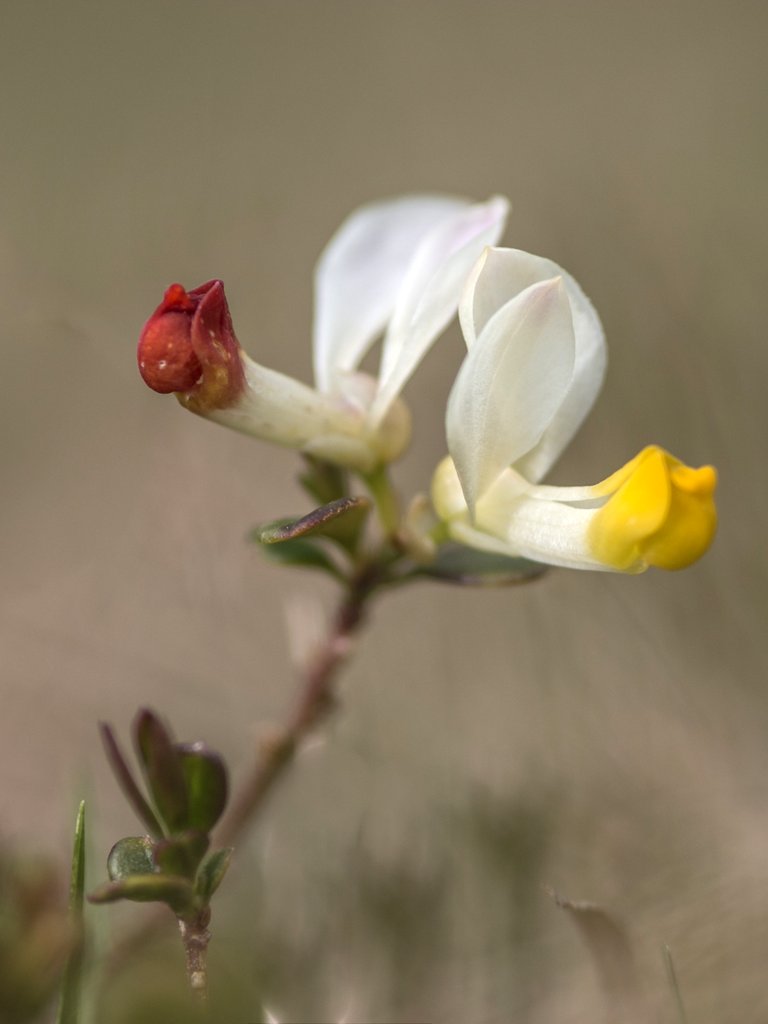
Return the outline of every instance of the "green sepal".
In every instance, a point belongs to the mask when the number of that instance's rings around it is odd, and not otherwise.
[[[164,902],[178,915],[184,915],[194,911],[198,906],[192,883],[186,878],[158,873],[141,875],[137,874],[101,885],[87,897],[90,902],[100,904],[115,902],[122,900],[137,902]]]
[[[153,856],[154,843],[147,835],[139,837],[126,837],[117,841],[109,852],[107,860],[107,869],[111,882],[117,882],[137,875],[142,876],[155,871],[155,862]]]
[[[348,474],[339,466],[313,456],[304,454],[303,456],[306,468],[304,473],[300,474],[298,478],[299,483],[312,498],[321,504],[327,504],[345,496],[348,489]]]
[[[155,806],[168,832],[175,832],[185,828],[188,821],[188,808],[187,789],[180,757],[170,734],[158,716],[151,709],[144,708],[139,711],[134,722],[134,736],[137,753]]]
[[[201,865],[198,874],[196,882],[196,891],[203,902],[207,904],[221,883],[230,864],[233,852],[233,848],[223,848],[214,851],[208,855]]]
[[[82,941],[85,871],[85,803],[81,800],[76,820],[70,882],[69,905],[70,918],[74,929],[80,938],[71,949],[65,969],[56,1024],[74,1024],[78,1022],[83,971],[83,948]]]
[[[209,832],[220,818],[226,805],[228,794],[228,782],[226,766],[221,756],[211,750],[202,742],[188,744],[176,744],[175,748],[180,761],[186,789],[188,807],[186,822],[187,828],[205,833]]]
[[[167,839],[161,840],[154,844],[152,853],[154,866],[161,872],[167,875],[174,875],[194,879],[201,861],[207,851],[210,841],[207,835],[203,832],[195,830],[190,830]]]
[[[474,586],[505,586],[521,584],[534,580],[546,572],[547,566],[522,558],[515,558],[489,552],[480,551],[463,545],[449,543],[440,546],[433,561],[414,570],[413,575],[428,577],[459,585]]]

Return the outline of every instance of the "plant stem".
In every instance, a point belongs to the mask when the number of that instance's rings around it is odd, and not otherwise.
[[[210,908],[206,908],[193,918],[179,918],[178,923],[184,947],[186,968],[189,984],[193,994],[200,1002],[206,1003],[208,997],[207,949],[210,938],[210,934],[207,928],[210,918]]]
[[[381,523],[387,536],[391,536],[395,534],[400,523],[400,510],[398,498],[393,487],[386,465],[382,465],[369,474],[363,475],[363,479],[374,500]]]
[[[302,740],[335,706],[334,684],[338,671],[350,653],[352,638],[362,623],[369,598],[382,579],[383,565],[373,562],[359,568],[357,573],[350,581],[345,595],[338,607],[329,632],[308,666],[296,705],[285,726],[267,743],[263,744],[250,777],[246,778],[213,838],[213,846],[232,846],[252,823],[274,786],[288,769]],[[178,919],[185,950],[187,972],[193,991],[204,1001],[207,997],[206,951],[209,937],[206,920],[202,926],[192,927],[190,923]],[[109,958],[108,971],[117,970],[125,959],[143,947],[161,925],[168,909],[159,906],[156,913],[148,914],[143,923],[123,937],[112,950]]]
[[[378,566],[364,567],[351,582],[347,594],[339,606],[328,634],[307,668],[298,701],[287,723],[279,733],[263,744],[252,773],[235,797],[229,811],[214,837],[215,845],[230,846],[252,822],[273,787],[292,762],[302,740],[322,719],[332,712],[335,706],[334,684],[338,671],[350,653],[352,637],[362,622],[367,601],[377,582]]]

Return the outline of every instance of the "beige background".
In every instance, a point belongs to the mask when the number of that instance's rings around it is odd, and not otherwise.
[[[712,553],[689,573],[633,577],[556,572],[526,591],[474,592],[423,586],[381,603],[345,683],[345,708],[325,746],[308,754],[276,801],[230,886],[248,902],[250,862],[265,866],[271,911],[288,935],[313,935],[330,908],[317,877],[340,880],[359,852],[428,877],[447,871],[442,948],[419,996],[396,1002],[401,970],[375,946],[337,936],[313,1010],[295,982],[274,993],[285,1013],[337,1014],[349,995],[361,1020],[586,1022],[604,1013],[591,965],[571,926],[538,889],[540,882],[611,907],[629,922],[650,998],[673,1020],[659,950],[671,944],[692,1021],[768,1020],[768,698],[765,691],[767,348],[765,344],[766,132],[766,6],[760,2],[344,2],[3,2],[0,37],[0,326],[2,349],[2,699],[0,719],[0,829],[6,838],[54,851],[65,851],[75,798],[102,763],[94,722],[105,717],[124,731],[142,701],[167,712],[182,737],[204,736],[243,770],[258,730],[284,713],[294,689],[285,630],[286,604],[311,597],[329,606],[330,589],[265,564],[242,540],[250,525],[306,507],[293,479],[297,458],[197,420],[143,387],[134,368],[134,339],[168,283],[224,278],[241,343],[260,361],[308,380],[312,265],[325,241],[350,208],[373,197],[419,190],[511,195],[515,206],[505,240],[559,261],[578,278],[604,317],[612,357],[605,393],[552,479],[577,483],[600,479],[649,442],[661,443],[692,464],[712,461],[720,470],[722,529]],[[424,487],[443,448],[442,407],[462,350],[453,329],[407,389],[419,434],[397,477],[405,494]],[[540,841],[522,884],[514,838],[493,870],[469,839],[444,825],[480,809],[501,830],[530,816]],[[135,825],[106,778],[88,782],[97,855]]]

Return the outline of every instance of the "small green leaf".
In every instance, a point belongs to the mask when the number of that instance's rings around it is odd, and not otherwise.
[[[180,759],[170,734],[158,716],[149,709],[144,708],[139,711],[134,722],[134,735],[136,747],[149,789],[157,810],[168,831],[174,832],[186,828],[188,811],[187,790]]]
[[[76,822],[70,882],[69,909],[72,922],[77,932],[82,933],[85,872],[85,802],[80,802]],[[71,950],[65,970],[57,1019],[57,1024],[74,1024],[78,1022],[83,969],[82,942],[77,942]]]
[[[228,783],[226,766],[222,758],[203,743],[199,742],[192,744],[177,744],[176,749],[180,759],[187,792],[188,808],[187,823],[189,828],[198,830],[205,833],[210,831],[219,819],[226,805],[228,793]]]
[[[118,840],[109,852],[107,862],[107,868],[110,879],[114,882],[137,875],[145,875],[155,871],[155,865],[153,857],[153,842],[148,836],[128,837]]]
[[[347,474],[344,470],[334,464],[318,458],[304,454],[306,469],[304,473],[299,475],[299,482],[306,492],[319,503],[326,504],[345,496],[347,492],[348,483]]]
[[[158,837],[163,834],[163,829],[152,809],[141,792],[125,759],[118,744],[112,728],[106,723],[100,722],[99,727],[106,755],[115,776],[126,797],[140,819],[145,825],[150,833]]]
[[[363,497],[343,497],[317,508],[299,519],[285,519],[276,521],[255,531],[255,537],[263,544],[277,544],[311,536],[325,536],[336,539],[350,530],[358,530],[370,510],[370,501]]]
[[[413,575],[429,577],[460,585],[493,586],[505,586],[525,583],[542,575],[546,570],[546,566],[521,558],[513,558],[498,554],[480,551],[463,545],[450,543],[441,546],[438,550],[435,560],[415,570]]]
[[[154,844],[153,855],[153,862],[157,869],[168,875],[175,875],[194,879],[201,861],[209,847],[209,837],[203,832],[191,830],[161,841]]]
[[[188,879],[159,873],[143,875],[135,875],[103,884],[87,897],[90,902],[98,904],[116,902],[122,899],[137,902],[162,902],[168,904],[177,915],[190,913],[197,905],[194,889]]]
[[[224,848],[214,851],[208,855],[200,867],[196,884],[197,891],[201,899],[207,904],[221,883],[230,864],[233,852],[233,848]]]
[[[85,801],[80,801],[76,822],[70,885],[69,904],[70,912],[76,915],[82,915],[84,902],[85,856]]]
[[[337,579],[343,579],[343,575],[331,556],[321,545],[311,540],[298,539],[277,544],[263,544],[263,550],[270,560],[282,565],[299,567],[320,570],[328,573]],[[251,538],[258,540],[255,531]]]

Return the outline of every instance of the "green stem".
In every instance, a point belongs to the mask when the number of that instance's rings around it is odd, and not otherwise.
[[[363,475],[363,479],[374,500],[381,523],[387,536],[391,536],[396,533],[400,523],[400,507],[397,495],[392,485],[386,465],[383,464],[370,473]]]

